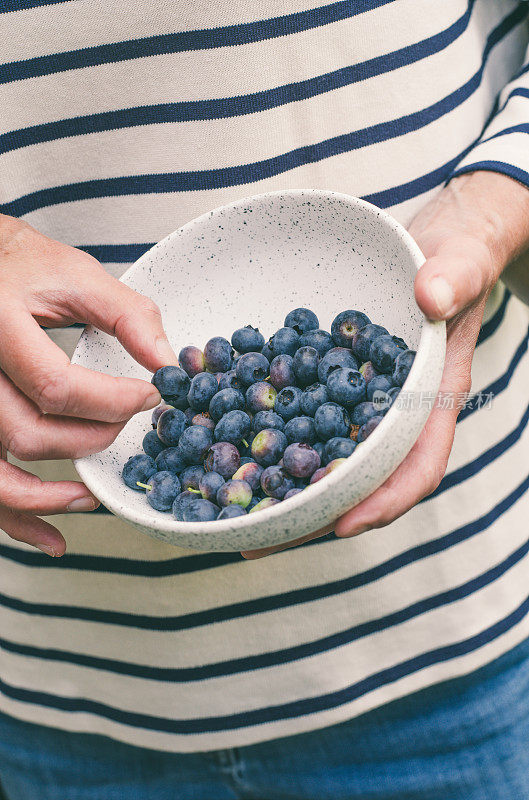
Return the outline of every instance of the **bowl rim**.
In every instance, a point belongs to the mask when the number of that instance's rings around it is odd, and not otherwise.
[[[389,426],[388,418],[397,425],[397,416],[406,413],[395,404],[388,411],[381,422],[365,442],[348,457],[345,462],[320,481],[308,486],[304,491],[293,496],[286,504],[282,502],[261,511],[254,518],[249,514],[229,519],[204,522],[179,522],[169,513],[158,512],[145,503],[145,511],[128,512],[120,502],[115,502],[111,494],[97,477],[94,464],[90,455],[72,460],[81,479],[108,510],[126,521],[150,530],[171,534],[202,535],[207,532],[226,533],[235,533],[240,530],[256,527],[294,512],[306,502],[308,493],[313,498],[340,483],[347,473],[356,469],[359,459],[359,452],[366,454],[380,445]],[[281,189],[243,197],[205,212],[169,234],[150,248],[125,271],[119,280],[124,283],[143,266],[143,262],[157,250],[165,247],[170,240],[201,225],[213,216],[228,209],[260,203],[279,197],[291,198],[316,197],[323,200],[335,198],[351,206],[364,209],[370,215],[378,218],[383,225],[392,230],[403,242],[417,270],[425,263],[425,257],[418,245],[403,225],[383,209],[361,198],[327,189]],[[433,321],[422,315],[421,331],[415,359],[405,384],[407,391],[413,392],[420,384],[423,366],[437,349],[438,340],[446,336],[445,321]],[[87,325],[80,337],[79,342],[88,335],[94,326]],[[72,364],[79,354],[77,345],[72,358]]]

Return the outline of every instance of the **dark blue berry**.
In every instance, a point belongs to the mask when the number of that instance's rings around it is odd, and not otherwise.
[[[293,370],[299,385],[305,387],[314,383],[318,380],[318,367],[320,359],[319,355],[316,349],[310,346],[303,346],[297,350],[293,358]]]
[[[381,413],[376,406],[372,402],[366,401],[367,402],[362,402],[355,406],[351,414],[351,423],[360,427],[366,423],[371,417],[377,416]]]
[[[211,502],[207,500],[198,497],[186,503],[183,509],[183,521],[188,522],[203,522],[216,520],[220,512],[220,508]]]
[[[218,384],[219,391],[227,388],[240,389],[240,383],[237,377],[235,368],[233,368],[224,373],[221,374]]]
[[[214,434],[216,442],[228,442],[236,446],[249,435],[251,428],[251,420],[246,412],[239,410],[234,410],[225,414],[217,424],[215,430]]]
[[[223,507],[217,518],[217,520],[229,519],[238,517],[247,514],[247,511],[239,505],[234,504]]]
[[[231,368],[234,352],[230,343],[223,337],[217,336],[209,340],[204,347],[204,356],[206,368],[212,372],[226,372]]]
[[[221,390],[214,395],[209,404],[209,413],[212,419],[217,422],[229,411],[245,409],[245,399],[243,394],[237,389],[231,388],[227,388]]]
[[[273,465],[266,468],[261,475],[261,486],[265,494],[276,499],[282,500],[288,491],[295,488],[295,484],[293,478],[281,467]]]
[[[335,346],[331,334],[326,331],[318,329],[308,331],[301,336],[299,340],[299,347],[310,346],[315,348],[321,358],[332,348]]]
[[[322,464],[325,466],[335,459],[342,458],[346,458],[352,454],[357,445],[354,441],[349,438],[338,437],[334,437],[325,443],[323,450]]]
[[[332,402],[328,402],[320,406],[317,410],[314,418],[317,436],[322,440],[326,441],[334,437],[347,437],[350,429],[350,420],[346,411],[342,406]]]
[[[383,419],[383,416],[375,416],[370,419],[362,426],[358,432],[357,437],[357,441],[360,443],[366,440],[368,437]]]
[[[296,386],[289,386],[282,389],[277,396],[274,407],[274,411],[287,421],[300,414],[300,400],[302,392],[300,388]]]
[[[370,323],[369,319],[364,313],[353,310],[347,310],[338,314],[333,321],[331,327],[331,334],[333,339],[337,346],[346,347],[351,347],[353,337],[364,327]]]
[[[158,420],[157,427],[157,434],[162,443],[168,446],[176,446],[179,442],[181,436],[186,427],[187,422],[184,412],[178,409],[172,408],[162,413]]]
[[[299,346],[300,337],[292,327],[282,327],[270,338],[269,343],[271,350],[274,356],[282,354],[287,354],[293,356]]]
[[[286,317],[284,322],[284,326],[293,328],[300,336],[310,330],[319,329],[319,321],[317,316],[311,310],[304,308],[297,308],[290,312]]]
[[[300,410],[305,415],[313,417],[318,407],[329,400],[327,389],[325,385],[320,383],[315,383],[304,390],[300,398]]]
[[[211,400],[218,391],[218,383],[214,375],[205,372],[195,375],[191,381],[187,398],[189,405],[197,411],[207,411]]]
[[[156,466],[159,471],[167,470],[176,474],[180,474],[187,465],[187,463],[178,447],[168,447],[157,456],[155,460]]]
[[[191,465],[184,469],[179,476],[182,490],[187,490],[192,489],[198,492],[199,488],[200,480],[204,477],[205,473],[203,468],[198,465]]]
[[[366,394],[366,385],[364,379],[358,370],[346,368],[340,368],[330,373],[327,382],[327,389],[331,400],[349,408],[365,400]]]
[[[358,361],[349,348],[336,347],[327,352],[318,365],[318,379],[320,383],[326,384],[331,373],[340,368],[358,369]]]
[[[246,326],[235,331],[231,338],[232,345],[235,350],[242,354],[250,352],[259,352],[264,345],[265,339],[258,329],[251,326]]]
[[[366,390],[366,395],[368,400],[373,401],[374,392],[381,392],[386,393],[392,388],[393,384],[392,378],[388,375],[376,375],[372,380],[367,383]]]
[[[219,489],[225,482],[223,477],[219,474],[215,472],[206,472],[199,478],[198,488],[203,498],[212,501],[210,502],[215,502],[217,493]]]
[[[151,476],[157,471],[157,467],[153,458],[145,454],[139,454],[129,458],[125,464],[122,471],[122,478],[125,484],[136,491],[143,491],[143,489],[137,485],[138,482],[142,483],[146,483]]]
[[[183,521],[183,514],[184,508],[197,498],[196,494],[187,490],[183,490],[176,498],[173,504],[172,509],[173,515],[175,519],[179,521]]]
[[[256,462],[264,467],[270,466],[278,463],[285,449],[288,444],[288,440],[283,432],[275,429],[266,429],[259,432],[255,437],[252,444],[251,453]]]
[[[402,387],[406,380],[411,369],[416,354],[415,351],[409,350],[403,350],[396,358],[392,376],[393,381],[397,386]]]
[[[162,471],[156,473],[151,476],[147,484],[150,488],[146,488],[146,496],[149,503],[153,508],[159,511],[170,511],[177,496],[181,491],[180,482],[176,474],[168,471]]]
[[[286,423],[284,431],[289,443],[298,442],[304,442],[313,445],[317,437],[313,418],[308,416],[298,416],[293,418]]]
[[[150,430],[144,436],[142,444],[144,452],[148,455],[155,459],[165,448],[165,444],[160,440],[156,431],[154,430]]]
[[[365,362],[369,360],[370,356],[369,354],[371,345],[375,339],[382,335],[388,335],[388,331],[382,326],[374,324],[367,324],[365,327],[358,331],[358,333],[353,337],[351,345],[353,352],[360,362]]]
[[[403,350],[399,342],[403,341],[389,335],[383,335],[376,338],[372,343],[370,349],[369,358],[377,370],[382,373],[391,374],[394,369],[396,359]]]
[[[204,459],[206,453],[213,442],[213,435],[212,431],[205,427],[200,425],[193,425],[185,430],[180,438],[179,445],[179,449],[183,457],[187,460],[189,464],[200,464]]]
[[[284,430],[285,426],[285,421],[276,412],[269,410],[264,410],[255,414],[252,421],[252,429],[255,433],[268,428],[273,429]]]
[[[180,367],[169,365],[157,370],[152,377],[151,381],[159,391],[163,399],[173,407],[182,409],[186,407],[187,403],[187,396],[190,385],[190,379],[186,372]]]
[[[174,407],[168,404],[164,402],[154,408],[152,412],[151,419],[153,429],[156,429],[159,418],[163,412]]]
[[[270,364],[263,354],[253,353],[247,353],[241,356],[237,363],[236,370],[237,377],[242,386],[247,387],[254,383],[265,380],[269,373]]]

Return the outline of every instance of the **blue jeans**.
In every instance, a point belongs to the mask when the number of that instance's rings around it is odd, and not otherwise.
[[[0,714],[0,799],[11,800],[353,800],[529,800],[529,640],[494,662],[465,678],[450,681],[395,702],[343,724],[312,732],[240,748],[188,754],[171,754],[129,746],[98,735],[70,733],[26,723]]]

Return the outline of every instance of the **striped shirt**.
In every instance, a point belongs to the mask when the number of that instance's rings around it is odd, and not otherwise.
[[[529,636],[528,556],[529,310],[498,283],[489,303],[473,365],[473,390],[493,399],[484,406],[476,399],[461,412],[446,477],[432,495],[388,527],[350,540],[327,537],[267,559],[246,563],[239,554],[194,554],[150,539],[108,514],[74,515],[57,520],[69,543],[65,557],[54,560],[0,533],[0,711],[25,720],[71,730],[97,733],[140,746],[182,752],[248,744],[335,724],[424,687],[473,671]],[[339,0],[322,6],[321,0],[293,0],[100,3],[96,0],[0,0],[0,210],[22,218],[47,235],[89,251],[116,276],[155,242],[204,211],[246,195],[284,188],[323,188],[360,196],[388,210],[405,225],[450,176],[478,168],[502,172],[529,185],[529,65],[523,66],[529,41],[528,4],[511,0]],[[43,478],[68,474],[66,462],[34,465]],[[76,331],[50,332],[68,350]]]

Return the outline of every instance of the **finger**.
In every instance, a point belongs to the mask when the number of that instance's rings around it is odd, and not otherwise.
[[[160,395],[151,383],[137,379],[113,377],[70,363],[65,353],[56,346],[24,307],[12,307],[4,309],[0,335],[0,367],[17,386],[44,412],[111,422],[125,421],[139,411],[152,408],[160,402]]]
[[[490,251],[483,243],[473,239],[461,237],[456,244],[453,240],[447,241],[437,248],[418,271],[415,280],[415,295],[418,304],[427,317],[435,320],[450,319],[486,293],[497,278]]]
[[[16,466],[5,461],[0,461],[0,505],[14,511],[19,511],[42,515],[72,512],[88,512],[93,510],[99,505],[99,501],[91,494],[83,483],[74,481],[42,481],[36,476]]]
[[[91,273],[86,275],[82,280],[76,300],[76,313],[80,311],[83,318],[110,335],[116,336],[121,343],[134,359],[152,372],[165,365],[178,365],[178,359],[169,342],[165,333],[159,308],[150,298],[136,292],[101,269],[95,281]]]
[[[306,535],[293,540],[292,541],[271,547],[247,551],[242,551],[241,554],[246,560],[255,560],[272,554],[278,552],[298,546],[308,541],[325,536],[333,530],[334,525],[330,525],[318,531]]]
[[[62,556],[66,549],[66,543],[61,533],[53,526],[47,522],[36,517],[7,509],[0,508],[0,528],[11,538],[16,541],[24,542],[35,547],[53,557]]]
[[[6,376],[0,372],[0,438],[9,452],[22,461],[50,459],[78,458],[102,451],[111,444],[122,429],[125,423],[108,423],[42,414],[35,404],[22,394]]]

